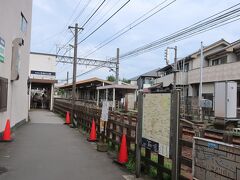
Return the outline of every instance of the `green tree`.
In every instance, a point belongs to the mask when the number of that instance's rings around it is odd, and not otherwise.
[[[125,83],[126,83],[130,84],[130,80],[129,80],[125,78],[124,78],[121,80]]]
[[[114,82],[116,80],[115,76],[111,75],[109,76],[107,76],[107,81]]]

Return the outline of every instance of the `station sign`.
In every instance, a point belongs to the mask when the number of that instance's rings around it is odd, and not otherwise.
[[[35,75],[39,75],[50,76],[54,76],[57,74],[54,72],[41,71],[31,70],[31,74]]]

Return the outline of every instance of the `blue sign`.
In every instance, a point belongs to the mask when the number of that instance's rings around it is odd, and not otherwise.
[[[159,153],[159,144],[158,143],[145,138],[142,138],[142,147],[143,147],[152,151],[152,152]]]
[[[210,142],[208,142],[208,148],[214,149],[218,148],[218,144]]]

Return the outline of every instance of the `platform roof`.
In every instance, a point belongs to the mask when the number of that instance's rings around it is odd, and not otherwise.
[[[107,85],[109,85],[113,84],[112,82],[105,80],[95,77],[92,78],[84,80],[81,80],[76,82],[76,86],[79,87],[79,86],[93,83],[103,83]],[[72,83],[70,84],[59,86],[57,87],[61,89],[72,88]]]
[[[139,88],[137,86],[127,85],[112,84],[112,85],[103,86],[97,87],[98,90],[107,89],[127,89],[136,90]]]

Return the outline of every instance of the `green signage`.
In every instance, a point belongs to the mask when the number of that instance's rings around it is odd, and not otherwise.
[[[2,62],[3,63],[5,59],[5,42],[0,36],[0,62]]]

